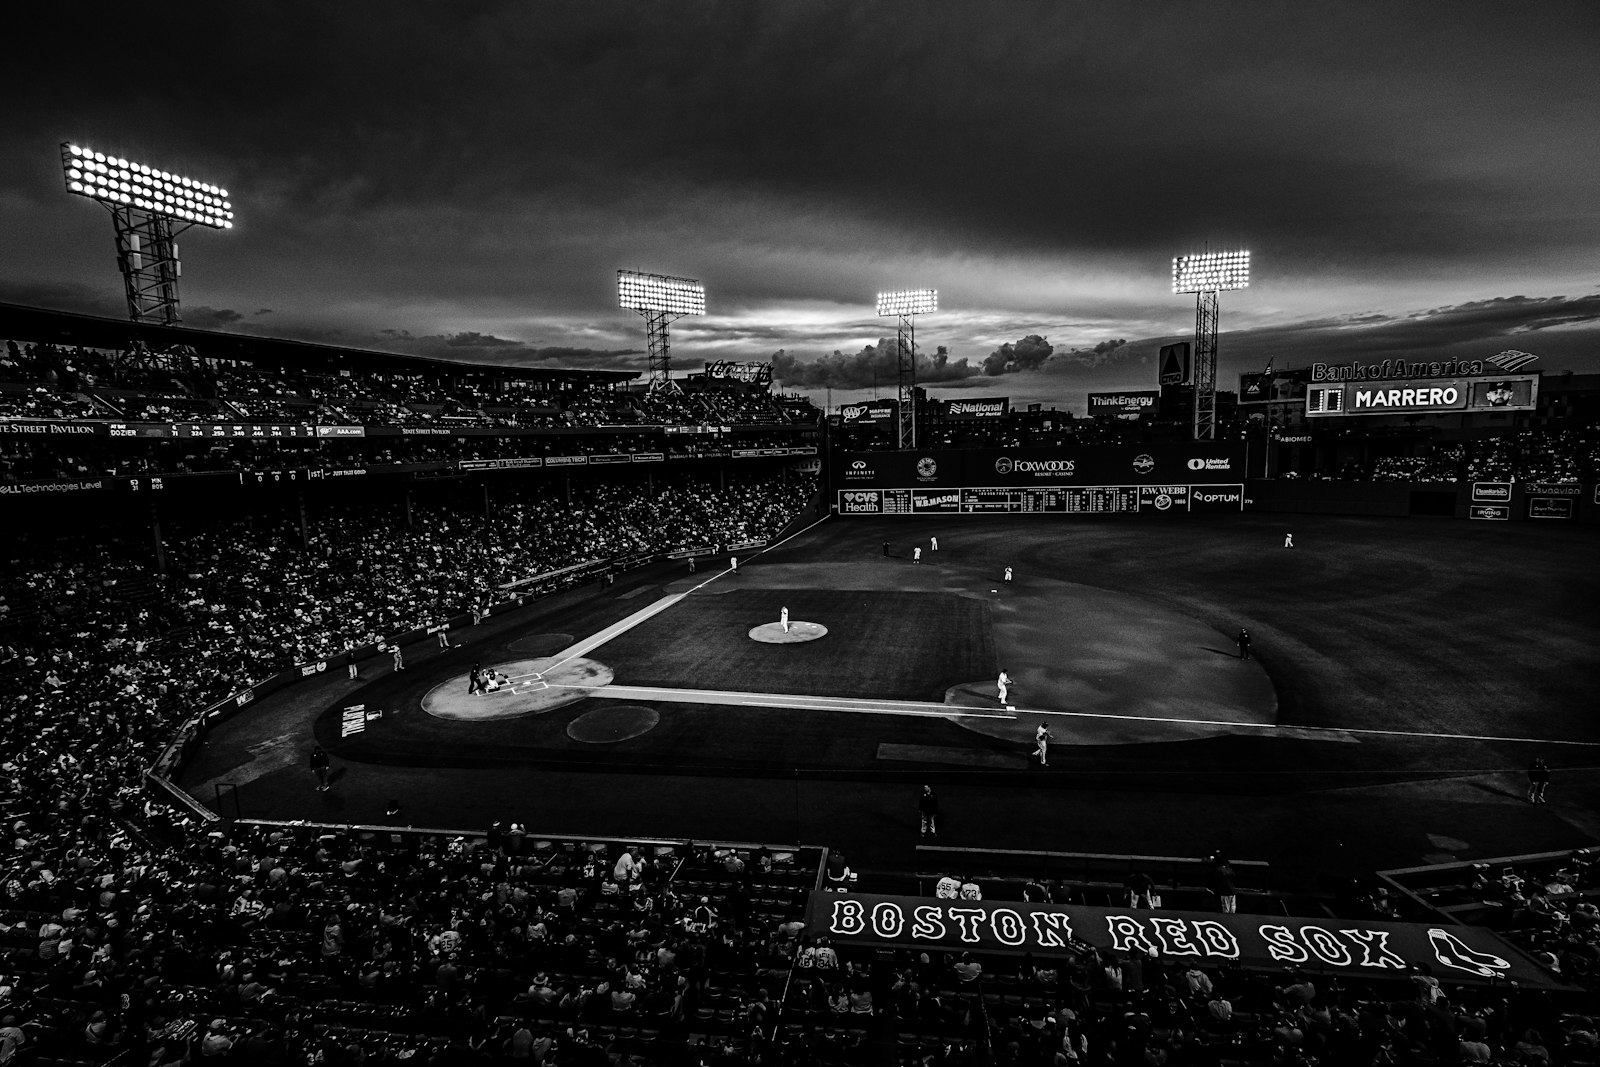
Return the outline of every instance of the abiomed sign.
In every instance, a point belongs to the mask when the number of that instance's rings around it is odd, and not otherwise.
[[[1086,944],[1103,951],[1153,953],[1165,958],[1275,968],[1293,965],[1365,975],[1402,974],[1424,963],[1440,981],[1481,981],[1513,979],[1526,985],[1561,988],[1548,974],[1494,933],[1473,927],[1252,916],[1229,914],[1044,906],[1012,902],[952,901],[864,894],[843,895],[820,891],[811,894],[809,934],[838,941],[919,950],[1051,953]]]

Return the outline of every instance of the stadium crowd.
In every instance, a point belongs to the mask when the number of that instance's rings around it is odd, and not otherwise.
[[[620,425],[765,425],[777,427],[814,422],[817,412],[808,405],[784,404],[764,390],[746,390],[727,383],[679,394],[638,392],[616,383],[595,384],[576,371],[570,381],[532,382],[474,367],[409,369],[397,358],[391,372],[358,374],[266,366],[238,360],[205,359],[191,351],[135,359],[90,348],[8,341],[0,352],[0,418],[97,419],[163,422],[280,422],[411,427],[591,428]]]

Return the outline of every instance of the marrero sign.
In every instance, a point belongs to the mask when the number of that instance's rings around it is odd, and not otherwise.
[[[862,894],[842,895],[819,891],[812,894],[808,930],[814,937],[907,949],[1058,953],[1075,944],[1110,951],[1278,968],[1291,964],[1355,974],[1401,974],[1422,963],[1441,981],[1478,981],[1514,979],[1526,985],[1560,988],[1543,970],[1492,932],[1470,927],[1418,924],[1251,916],[1228,914],[1035,905],[1015,902],[954,901]]]

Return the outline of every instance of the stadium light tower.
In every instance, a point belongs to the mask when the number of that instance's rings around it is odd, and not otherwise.
[[[699,280],[625,270],[618,270],[617,275],[619,306],[639,312],[646,319],[649,356],[649,392],[676,392],[680,390],[670,377],[670,357],[669,324],[681,316],[705,314],[705,290]]]
[[[877,299],[877,315],[897,317],[898,414],[898,448],[904,450],[916,449],[916,414],[915,315],[937,311],[937,291],[932,289],[879,292]]]
[[[130,317],[136,323],[171,325],[180,322],[178,284],[181,271],[176,235],[195,225],[230,230],[234,214],[227,189],[66,142],[60,148],[67,191],[102,203],[111,213],[115,227],[119,270],[123,276]]]
[[[1218,295],[1220,291],[1247,288],[1249,283],[1250,251],[1232,251],[1228,252],[1210,252],[1173,257],[1173,293],[1197,293],[1196,339],[1195,343],[1193,436],[1195,440],[1214,440],[1216,432],[1216,408],[1215,389],[1219,308]]]

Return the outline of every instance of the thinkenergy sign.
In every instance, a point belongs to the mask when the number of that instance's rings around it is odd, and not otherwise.
[[[1305,919],[1172,911],[1049,906],[1016,902],[956,901],[819,891],[811,894],[808,933],[836,941],[918,950],[1050,953],[1084,945],[1108,951],[1154,954],[1167,958],[1274,968],[1295,965],[1364,975],[1401,974],[1425,963],[1441,981],[1481,981],[1513,979],[1530,986],[1561,988],[1560,983],[1497,935],[1479,928],[1406,923]]]

